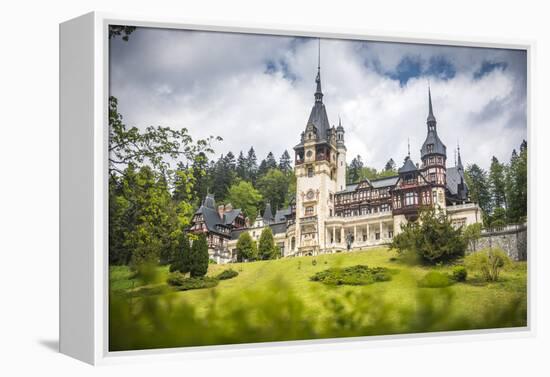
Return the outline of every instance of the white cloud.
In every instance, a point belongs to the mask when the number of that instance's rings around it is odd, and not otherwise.
[[[453,165],[455,143],[460,140],[463,161],[488,167],[492,154],[507,162],[513,148],[517,147],[526,136],[525,113],[525,56],[515,51],[380,43],[366,43],[338,40],[322,40],[322,82],[329,119],[332,124],[337,124],[339,115],[345,128],[349,160],[359,153],[368,165],[381,168],[390,157],[400,164],[407,151],[407,138],[410,138],[412,159],[418,161],[420,148],[426,134],[427,98],[427,76],[431,76],[432,97],[440,135],[448,150],[448,165]],[[194,137],[222,136],[225,141],[216,147],[217,153],[246,151],[253,145],[260,160],[271,150],[279,157],[285,149],[291,152],[305,126],[312,105],[317,58],[317,40],[251,35],[141,29],[131,35],[129,42],[113,41],[111,53],[111,94],[119,97],[120,109],[127,124],[143,128],[150,125],[163,125],[188,128]],[[403,86],[391,75],[405,56],[416,56],[421,63],[423,76],[411,79]],[[451,79],[443,80],[426,70],[433,57],[443,58],[455,67],[456,73]],[[484,62],[504,62],[507,68],[496,68],[478,79],[474,78]]]

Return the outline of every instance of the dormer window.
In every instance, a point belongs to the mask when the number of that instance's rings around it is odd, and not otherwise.
[[[434,144],[428,144],[427,147],[427,152],[429,153],[433,153],[434,149]]]

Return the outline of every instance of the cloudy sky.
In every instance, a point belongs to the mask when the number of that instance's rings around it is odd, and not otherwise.
[[[367,165],[380,169],[390,157],[400,165],[407,152],[407,138],[411,139],[411,156],[415,162],[419,160],[420,148],[426,134],[427,88],[430,83],[439,136],[447,146],[448,166],[454,165],[454,151],[459,140],[463,163],[477,163],[487,169],[493,154],[502,161],[508,161],[512,150],[527,138],[526,119],[526,56],[525,51],[376,42],[321,39],[321,72],[324,100],[331,124],[337,124],[340,115],[344,128],[349,161],[359,153]],[[215,146],[217,155],[231,151],[236,155],[254,145],[259,161],[271,150],[277,159],[285,149],[291,153],[305,127],[314,99],[318,39],[145,28],[140,28],[131,35],[127,43],[118,38],[110,43],[110,90],[119,100],[119,108],[127,125],[142,128],[152,125],[187,127],[193,137],[220,136],[225,140]]]

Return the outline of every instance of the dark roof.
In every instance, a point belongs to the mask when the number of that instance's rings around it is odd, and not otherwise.
[[[270,202],[267,202],[262,217],[264,221],[264,222],[268,223],[273,221],[273,215],[271,207]]]
[[[376,188],[380,188],[393,186],[396,184],[399,177],[397,176],[386,177],[373,180],[365,179],[359,183],[347,184],[344,190],[339,191],[335,194],[340,194],[347,193],[355,191],[361,182],[368,182],[371,187]]]
[[[287,224],[285,220],[284,222],[280,222],[269,224],[270,229],[271,228],[273,235],[274,235],[286,232],[287,226]],[[231,230],[230,237],[233,240],[238,239],[241,233],[245,231],[249,231],[252,229],[250,228],[243,228],[239,229]]]
[[[426,138],[422,146],[421,151],[421,158],[423,159],[426,155],[431,154],[435,154],[446,155],[446,147],[443,143],[439,138],[435,129],[433,131],[429,130]],[[427,146],[431,144],[435,145],[432,152],[428,152]]]
[[[464,178],[464,172],[461,167],[457,166],[458,167],[449,167],[446,172],[447,188],[450,194],[460,200],[466,200],[468,196],[468,187],[466,182]],[[460,191],[460,184],[463,183],[463,187]]]
[[[277,222],[285,221],[287,216],[290,216],[292,213],[290,205],[289,207],[281,209],[276,211],[274,218],[274,221]]]
[[[212,194],[208,194],[199,209],[194,214],[202,214],[204,221],[209,232],[220,233],[217,227],[220,226],[229,227],[242,212],[241,209],[233,209],[224,213],[223,218],[221,218],[216,207],[214,196]]]
[[[398,169],[398,173],[401,174],[417,171],[418,170],[416,166],[412,160],[407,156],[402,167]]]
[[[316,102],[312,108],[307,124],[312,124],[316,127],[319,140],[323,140],[327,139],[327,133],[330,128],[330,126],[325,106],[322,102]]]

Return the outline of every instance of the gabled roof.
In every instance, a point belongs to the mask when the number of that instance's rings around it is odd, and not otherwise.
[[[464,174],[463,170],[459,167],[448,167],[446,175],[447,183],[446,187],[450,194],[458,199],[462,200],[466,200],[468,196],[468,187],[466,182],[464,178]],[[461,182],[465,185],[462,191],[459,190],[459,186]]]
[[[399,177],[397,176],[389,176],[391,177],[386,177],[373,180],[366,179],[358,183],[347,184],[345,189],[337,192],[336,194],[340,194],[354,192],[360,187],[363,182],[367,182],[373,188],[381,188],[394,186],[397,182]]]
[[[223,218],[221,218],[217,210],[215,200],[213,195],[208,194],[203,202],[203,203],[195,213],[196,215],[201,214],[202,215],[207,228],[209,232],[219,233],[217,226],[229,227],[242,212],[241,209],[233,209],[224,213]]]
[[[416,166],[412,160],[407,156],[402,167],[398,169],[398,173],[401,174],[412,172],[414,172],[418,170]]]
[[[276,211],[274,218],[275,223],[276,222],[279,222],[286,221],[286,217],[291,215],[292,214],[291,207],[287,207]]]

